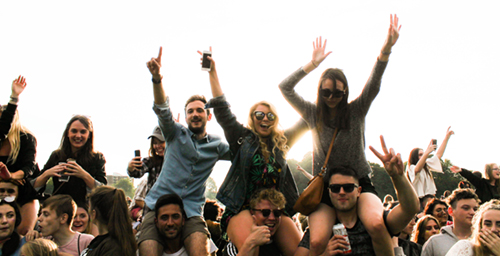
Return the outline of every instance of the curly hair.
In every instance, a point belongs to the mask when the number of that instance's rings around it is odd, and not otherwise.
[[[265,106],[269,108],[271,113],[272,113],[276,116],[275,123],[271,128],[271,140],[273,144],[273,148],[270,152],[267,145],[259,136],[260,142],[260,146],[265,160],[268,161],[272,151],[274,155],[278,154],[276,150],[283,152],[283,157],[285,157],[287,152],[288,152],[289,148],[287,144],[287,139],[284,133],[283,129],[278,128],[279,122],[279,117],[276,110],[275,106],[270,103],[266,101],[261,101],[254,104],[250,109],[248,119],[248,128],[257,134],[256,131],[254,122],[253,118],[255,109],[260,105]]]
[[[275,189],[271,188],[267,188],[269,189],[263,189],[258,191],[254,193],[250,201],[250,208],[253,209],[255,208],[257,204],[263,200],[267,200],[270,202],[279,209],[284,209],[286,204],[286,200],[283,194]]]

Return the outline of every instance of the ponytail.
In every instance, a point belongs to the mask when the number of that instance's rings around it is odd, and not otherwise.
[[[97,214],[97,219],[102,225],[106,225],[110,236],[115,239],[122,247],[123,255],[130,256],[136,256],[137,246],[133,233],[131,220],[127,205],[125,198],[125,194],[123,190],[110,187],[111,186],[101,186],[94,189],[90,195],[90,204],[93,210],[96,210]]]

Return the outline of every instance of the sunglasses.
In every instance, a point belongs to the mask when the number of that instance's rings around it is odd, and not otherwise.
[[[329,190],[333,193],[339,193],[341,189],[342,187],[345,193],[349,193],[354,191],[354,189],[359,187],[359,185],[351,183],[347,184],[331,184],[328,186]]]
[[[260,211],[265,218],[269,217],[272,211],[272,214],[273,212],[275,218],[279,218],[283,213],[283,210],[278,210],[280,209],[275,210],[265,209],[253,209],[253,211]]]
[[[263,120],[266,115],[267,114],[261,111],[255,111],[254,114],[257,120]],[[276,117],[273,113],[269,112],[268,111],[267,116],[267,117],[269,121],[273,121],[277,118]]]
[[[320,89],[320,94],[322,97],[329,98],[333,93],[333,98],[342,98],[345,94],[345,92],[343,91],[338,90],[332,91],[328,89]]]
[[[6,193],[11,194],[15,193],[15,190],[13,189],[6,189],[0,188],[0,193],[4,193],[8,192]]]

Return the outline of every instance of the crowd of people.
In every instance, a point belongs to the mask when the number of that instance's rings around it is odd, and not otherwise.
[[[397,193],[397,200],[388,196],[381,202],[370,179],[372,171],[366,159],[364,134],[366,115],[380,90],[382,77],[401,29],[398,17],[391,15],[387,36],[371,73],[360,95],[350,102],[347,78],[341,69],[328,68],[322,73],[317,89],[316,102],[307,102],[294,89],[301,79],[317,68],[332,53],[326,51],[326,41],[319,37],[313,44],[312,59],[281,82],[278,86],[284,97],[302,116],[295,125],[285,130],[280,127],[280,116],[271,102],[259,101],[250,107],[247,125],[238,122],[220,85],[214,58],[207,57],[210,66],[208,73],[212,97],[209,101],[203,95],[193,95],[186,102],[184,111],[187,128],[174,118],[162,80],[162,47],[157,56],[147,62],[153,85],[153,110],[159,120],[151,135],[148,156],[143,158],[138,154],[128,162],[127,171],[130,177],[139,178],[148,175],[139,185],[132,202],[128,203],[123,190],[107,186],[104,155],[94,149],[93,123],[86,115],[75,115],[69,121],[62,135],[59,148],[54,150],[41,171],[36,161],[36,138],[28,129],[21,125],[17,105],[27,83],[22,75],[13,81],[10,102],[0,108],[0,255],[137,255],[148,256],[237,255],[241,256],[278,255],[292,256],[349,254],[354,255],[500,255],[500,171],[497,164],[486,164],[484,179],[457,165],[450,170],[468,180],[438,200],[436,196],[437,189],[432,172],[443,172],[441,160],[453,132],[449,127],[440,146],[432,139],[426,150],[416,148],[411,151],[405,168],[401,155],[388,146],[381,135],[381,152],[372,146],[368,147],[382,163]],[[295,205],[301,195],[286,159],[287,153],[297,140],[308,130],[312,131],[313,145],[312,175],[298,166],[309,179],[322,179],[324,186],[318,190],[318,203],[305,214],[297,212]],[[217,194],[217,201],[205,200],[205,184],[218,160],[231,161],[231,166]],[[224,131],[225,141],[219,136],[207,133],[206,125],[213,115]],[[54,190],[47,194],[45,189],[50,179]]]

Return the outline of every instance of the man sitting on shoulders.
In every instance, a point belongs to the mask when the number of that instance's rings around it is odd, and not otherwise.
[[[263,189],[254,194],[250,202],[250,211],[254,220],[254,224],[251,233],[244,243],[239,253],[235,245],[230,241],[223,253],[226,256],[243,256],[254,255],[257,251],[259,256],[274,255],[282,255],[278,248],[272,239],[277,230],[279,229],[281,221],[281,216],[286,203],[285,198],[282,193],[274,189]]]

